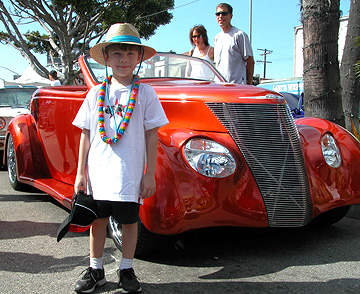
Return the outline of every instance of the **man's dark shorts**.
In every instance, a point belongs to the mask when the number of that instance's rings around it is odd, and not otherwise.
[[[140,204],[133,202],[128,202],[108,201],[98,201],[98,218],[105,218],[111,216],[120,224],[132,224],[138,222],[139,218],[139,212]]]

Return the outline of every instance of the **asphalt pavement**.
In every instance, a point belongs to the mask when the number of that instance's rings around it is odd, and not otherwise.
[[[360,205],[353,205],[352,207],[351,205],[349,212],[348,211],[347,216],[355,219],[360,219]]]
[[[206,230],[179,236],[177,243],[171,243],[164,251],[151,254],[134,260],[135,271],[141,282],[144,294],[163,294],[204,293],[208,294],[237,293],[255,294],[260,293],[280,294],[297,293],[360,293],[360,242],[359,219],[347,217],[335,225],[325,228],[273,229],[222,229]],[[26,193],[12,190],[7,180],[6,172],[0,171],[0,294],[16,293],[56,294],[73,293],[74,284],[89,263],[88,233],[69,233],[57,244],[56,233],[59,225],[69,213],[49,196],[39,192]],[[116,272],[122,254],[114,246],[112,240],[108,238],[105,245],[104,260],[108,284],[98,289],[93,293],[118,293]]]

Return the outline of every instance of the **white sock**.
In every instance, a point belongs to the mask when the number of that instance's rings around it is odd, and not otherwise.
[[[94,258],[90,257],[90,267],[94,269],[102,269],[103,267],[103,260],[102,256],[101,258]]]
[[[132,268],[133,260],[133,259],[122,258],[120,264],[120,270],[131,268]]]

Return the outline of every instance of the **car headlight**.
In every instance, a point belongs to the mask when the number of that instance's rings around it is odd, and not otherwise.
[[[0,117],[0,130],[3,130],[6,126],[6,122],[4,118]]]
[[[329,134],[325,134],[321,139],[321,147],[323,155],[325,160],[328,165],[334,168],[338,168],[341,164],[341,155],[339,149],[333,136]]]
[[[203,175],[209,177],[219,178],[223,178],[232,175],[236,169],[236,165],[235,161],[233,157],[227,148],[213,141],[206,139],[199,138],[195,138],[188,141],[184,147],[184,154],[186,159],[191,167],[198,172]]]

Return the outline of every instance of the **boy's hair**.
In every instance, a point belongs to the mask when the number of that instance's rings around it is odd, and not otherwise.
[[[125,51],[137,51],[139,54],[139,56],[142,52],[142,47],[137,45],[130,44],[118,43],[113,43],[115,44],[111,44],[105,47],[105,54],[108,55],[108,51],[111,49],[117,49]]]
[[[230,14],[233,14],[233,10],[232,6],[226,3],[221,3],[217,5],[216,8],[216,9],[219,8],[226,8]]]
[[[203,25],[196,25],[198,26],[194,26],[190,31],[190,32],[189,36],[190,40],[192,46],[196,45],[194,44],[192,36],[195,29],[202,37],[204,42],[204,43],[207,47],[209,45],[207,33],[207,31]]]

